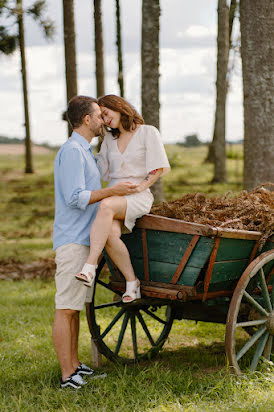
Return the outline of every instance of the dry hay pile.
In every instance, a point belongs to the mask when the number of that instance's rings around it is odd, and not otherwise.
[[[251,192],[242,191],[238,196],[232,197],[230,192],[224,196],[220,196],[209,198],[201,193],[191,194],[187,194],[180,199],[154,206],[151,211],[152,214],[202,224],[206,224],[215,227],[229,228],[241,230],[256,231],[262,232],[261,244],[274,233],[274,192],[264,188],[265,184],[256,188]],[[274,184],[266,184],[269,185],[274,186]]]

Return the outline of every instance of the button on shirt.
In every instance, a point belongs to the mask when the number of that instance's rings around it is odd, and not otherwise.
[[[89,246],[90,242],[89,235],[91,225],[95,218],[99,202],[89,205],[91,191],[101,189],[100,174],[90,145],[85,138],[74,131],[70,138],[59,150],[55,160],[54,170],[55,190],[55,215],[53,235],[53,249],[66,244],[73,243]]]

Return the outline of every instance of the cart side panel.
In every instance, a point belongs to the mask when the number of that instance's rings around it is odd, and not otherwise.
[[[231,261],[246,259],[249,259],[255,244],[254,240],[239,239],[221,238],[219,247],[217,253],[216,258],[216,262]]]
[[[193,235],[181,233],[167,232],[152,230],[146,230],[146,236],[148,255],[148,264],[149,280],[156,282],[170,283],[182,258],[192,239]],[[198,278],[202,268],[206,265],[213,247],[213,239],[208,237],[201,236],[198,241],[177,283],[189,286],[193,286]],[[140,279],[144,279],[144,271],[142,238],[141,229],[134,229],[132,234],[124,235],[123,239],[130,253],[131,259],[135,272]]]
[[[253,250],[256,246],[256,241],[244,239],[230,239],[222,238],[218,249],[209,286],[209,291],[223,290],[224,289],[228,290],[233,288],[250,262]],[[270,244],[274,245],[272,242],[268,242],[264,247],[264,251],[272,248]],[[270,270],[270,265],[265,268],[268,274]],[[257,255],[263,252],[257,251]]]

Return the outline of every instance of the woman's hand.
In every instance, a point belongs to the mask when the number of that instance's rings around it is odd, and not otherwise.
[[[134,193],[136,193],[136,187],[139,186],[131,182],[126,181],[122,181],[117,183],[108,189],[112,190],[111,191],[113,196],[115,195],[120,196],[128,195]]]
[[[139,193],[143,191],[144,189],[141,184],[138,184],[137,186],[136,184],[135,193]]]

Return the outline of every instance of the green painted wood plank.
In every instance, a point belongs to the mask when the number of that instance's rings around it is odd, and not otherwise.
[[[172,264],[163,262],[158,262],[150,260],[149,263],[149,280],[156,282],[170,283],[171,280],[176,270],[177,266],[176,264]],[[186,267],[180,279],[179,278],[178,284],[190,286],[194,285],[199,275],[201,269],[193,267]],[[138,277],[142,280],[144,279],[144,274],[143,263],[142,259],[134,257],[130,260],[132,260],[132,264],[135,272]]]
[[[179,264],[193,236],[191,235],[170,232],[148,231],[147,234],[147,239],[149,260],[159,261],[176,264]],[[205,237],[200,237],[200,238],[189,260],[189,265],[200,268],[203,267],[211,252],[213,245],[213,239]]]
[[[214,264],[213,270],[210,282],[210,284],[226,281],[228,280],[239,279],[244,271],[248,264],[248,259],[244,259],[242,260],[226,262],[218,262]]]
[[[135,256],[141,258],[143,257],[142,240],[142,234],[140,229],[134,229],[132,233],[122,235],[122,237],[121,237],[123,241],[126,245],[129,251],[130,255]]]
[[[178,265],[162,262],[149,261],[149,273],[151,281],[165,282],[169,283],[171,280],[176,270],[177,266]],[[181,284],[189,286],[193,286],[200,272],[200,268],[186,267],[180,279],[179,280],[178,284]]]
[[[255,241],[249,240],[222,238],[217,252],[216,258],[216,262],[228,260],[244,259],[248,259],[252,252],[253,248],[255,244]]]
[[[181,285],[190,286],[194,286],[194,285],[200,274],[201,270],[201,268],[193,267],[188,264],[185,268],[180,278],[177,283]]]
[[[225,290],[234,290],[238,282],[238,280],[237,279],[233,279],[231,280],[230,280],[219,282],[214,283],[209,285],[208,293],[209,292]],[[200,289],[199,289],[198,293],[201,292],[201,293],[203,292],[203,288],[202,288]]]

